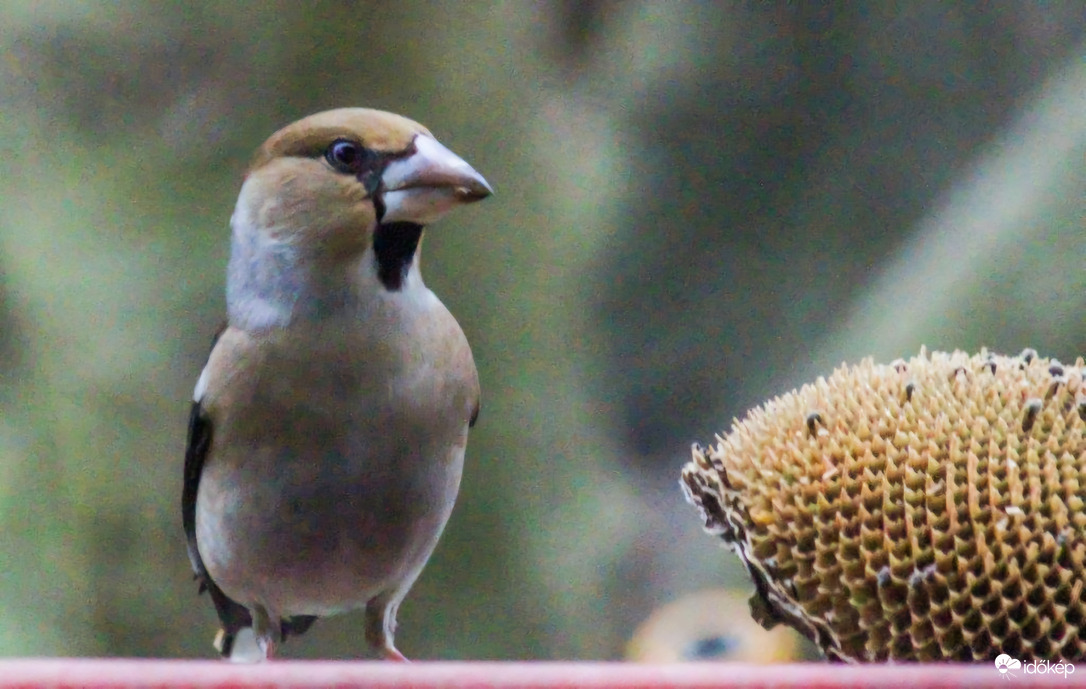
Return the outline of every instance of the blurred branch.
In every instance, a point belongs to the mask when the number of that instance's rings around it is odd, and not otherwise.
[[[931,214],[921,220],[913,239],[891,260],[834,333],[814,349],[809,365],[788,374],[778,387],[786,387],[824,373],[843,360],[854,360],[873,353],[887,360],[918,351],[921,343],[942,349],[996,346],[1012,354],[1029,345],[1071,360],[1086,349],[1086,195],[1086,65],[1086,44],[1043,86],[1015,122],[994,140]]]

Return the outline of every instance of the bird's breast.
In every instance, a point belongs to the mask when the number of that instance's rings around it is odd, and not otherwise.
[[[455,332],[434,340],[424,330],[404,339],[351,326],[332,327],[253,342],[247,352],[208,384],[208,411],[213,423],[212,448],[201,478],[197,507],[197,535],[200,552],[213,579],[229,594],[244,602],[255,601],[286,614],[324,614],[358,606],[417,571],[429,555],[449,515],[459,485],[473,395],[477,394],[474,366],[464,366],[467,344],[454,321]]]

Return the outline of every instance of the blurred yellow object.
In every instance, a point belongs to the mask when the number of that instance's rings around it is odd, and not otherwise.
[[[708,661],[724,661],[754,663],[788,662],[801,659],[800,638],[792,629],[783,626],[767,631],[752,619],[747,596],[741,592],[721,589],[712,589],[691,594],[656,609],[636,630],[626,649],[626,660],[653,663]]]

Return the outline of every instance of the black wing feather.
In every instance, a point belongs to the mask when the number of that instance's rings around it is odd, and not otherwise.
[[[246,607],[228,597],[210,577],[199,553],[196,534],[196,506],[200,477],[212,440],[212,425],[210,420],[203,412],[200,400],[195,400],[191,407],[184,467],[184,481],[182,493],[182,519],[187,541],[188,554],[199,586],[199,593],[209,592],[223,629],[216,644],[222,656],[229,657],[237,634],[241,629],[252,626],[251,614]],[[296,616],[282,620],[282,636],[299,635],[307,631],[317,618],[313,616]],[[225,325],[215,335],[212,342],[212,350],[225,329]]]

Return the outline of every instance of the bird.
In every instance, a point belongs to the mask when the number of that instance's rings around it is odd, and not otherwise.
[[[454,208],[492,195],[488,181],[420,124],[397,114],[367,108],[342,108],[313,114],[276,131],[257,151],[245,175],[231,219],[230,255],[226,273],[227,322],[217,335],[194,390],[184,464],[182,515],[188,554],[200,591],[209,593],[221,625],[214,645],[230,660],[257,661],[273,658],[283,639],[303,633],[320,617],[364,609],[365,641],[381,658],[407,660],[394,644],[397,609],[431,555],[450,516],[459,489],[468,434],[479,413],[480,383],[471,348],[458,322],[422,280],[419,252],[425,227]]]
[[[804,640],[794,630],[782,626],[767,632],[751,616],[746,597],[734,589],[707,589],[690,593],[657,608],[637,627],[626,648],[625,659],[632,662],[653,663],[698,662],[738,662],[759,664],[802,660],[805,654]]]

